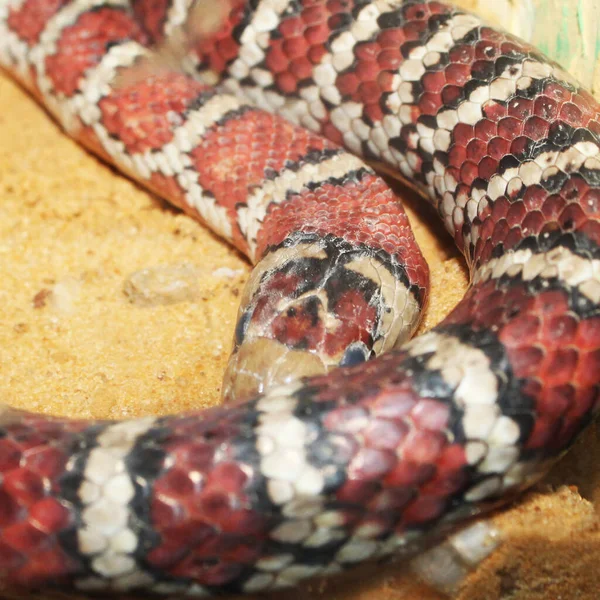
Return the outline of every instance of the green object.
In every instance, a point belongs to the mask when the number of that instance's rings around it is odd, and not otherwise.
[[[600,0],[534,0],[534,24],[531,42],[556,61],[587,87],[600,91],[599,70],[598,65],[600,57]]]
[[[449,0],[468,10],[473,10],[490,22],[505,29],[533,44],[558,63],[600,99],[600,0]]]

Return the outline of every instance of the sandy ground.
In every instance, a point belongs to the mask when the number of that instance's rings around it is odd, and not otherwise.
[[[3,403],[51,414],[118,418],[178,412],[213,405],[219,401],[220,381],[227,359],[239,295],[250,269],[244,259],[199,225],[136,186],[71,142],[30,98],[0,73],[0,364],[0,387]],[[600,428],[592,427],[571,452],[534,491],[495,518],[507,541],[462,585],[460,600],[509,600],[598,599],[600,593]],[[407,192],[402,192],[415,232],[432,270],[432,295],[421,330],[436,324],[458,302],[468,282],[462,261],[429,209]],[[271,597],[292,600],[431,600],[441,597],[418,582],[406,569],[396,563],[367,574],[361,571],[350,581],[317,582],[294,593]],[[123,290],[145,269],[155,276],[178,272],[187,283],[183,298],[166,305],[149,306],[134,302]]]

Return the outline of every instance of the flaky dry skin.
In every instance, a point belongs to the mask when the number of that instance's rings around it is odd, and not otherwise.
[[[177,412],[217,402],[240,290],[250,271],[245,261],[193,221],[171,210],[91,157],[61,134],[46,114],[4,77],[0,82],[0,267],[4,276],[1,286],[0,353],[0,388],[9,404],[49,413],[101,417],[116,417]],[[581,498],[573,487],[551,492],[546,485],[497,518],[499,526],[510,535],[508,542],[466,582],[461,599],[592,597],[599,586],[593,567],[600,557],[598,518],[591,503]],[[466,284],[466,273],[449,239],[425,223],[436,222],[425,209],[420,217],[411,211],[410,216],[432,272],[432,295],[422,328],[432,327],[462,297]],[[395,564],[349,581],[316,583],[284,596],[288,599],[367,600],[438,599]],[[192,301],[151,306],[131,301],[122,288],[136,271],[163,266],[180,269],[187,264],[198,274],[199,287],[191,292]],[[592,429],[546,481],[577,486],[585,497],[600,504],[598,429]]]

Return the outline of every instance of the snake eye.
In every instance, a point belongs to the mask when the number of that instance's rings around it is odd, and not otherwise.
[[[244,340],[251,318],[253,314],[253,310],[246,310],[243,314],[239,319],[237,323],[235,328],[235,332],[234,336],[236,348],[240,346]]]
[[[370,353],[370,351],[363,342],[355,342],[348,346],[340,363],[340,366],[353,366],[364,362],[368,360]]]

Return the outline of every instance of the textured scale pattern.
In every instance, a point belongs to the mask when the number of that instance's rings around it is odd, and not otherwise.
[[[243,295],[224,395],[237,403],[199,413],[121,422],[84,422],[38,416],[3,407],[0,413],[0,579],[8,586],[204,595],[279,589],[313,576],[334,574],[363,561],[416,551],[537,481],[598,411],[600,381],[600,107],[560,67],[523,42],[439,1],[405,0],[231,0],[224,26],[190,50],[179,71],[159,70],[141,79],[126,76],[149,54],[147,48],[177,31],[191,10],[189,0],[0,0],[0,62],[86,147],[203,222],[247,255],[256,265]],[[419,189],[437,210],[470,265],[473,285],[453,312],[435,329],[407,343],[427,299],[428,272],[401,206],[387,185],[357,155]]]

